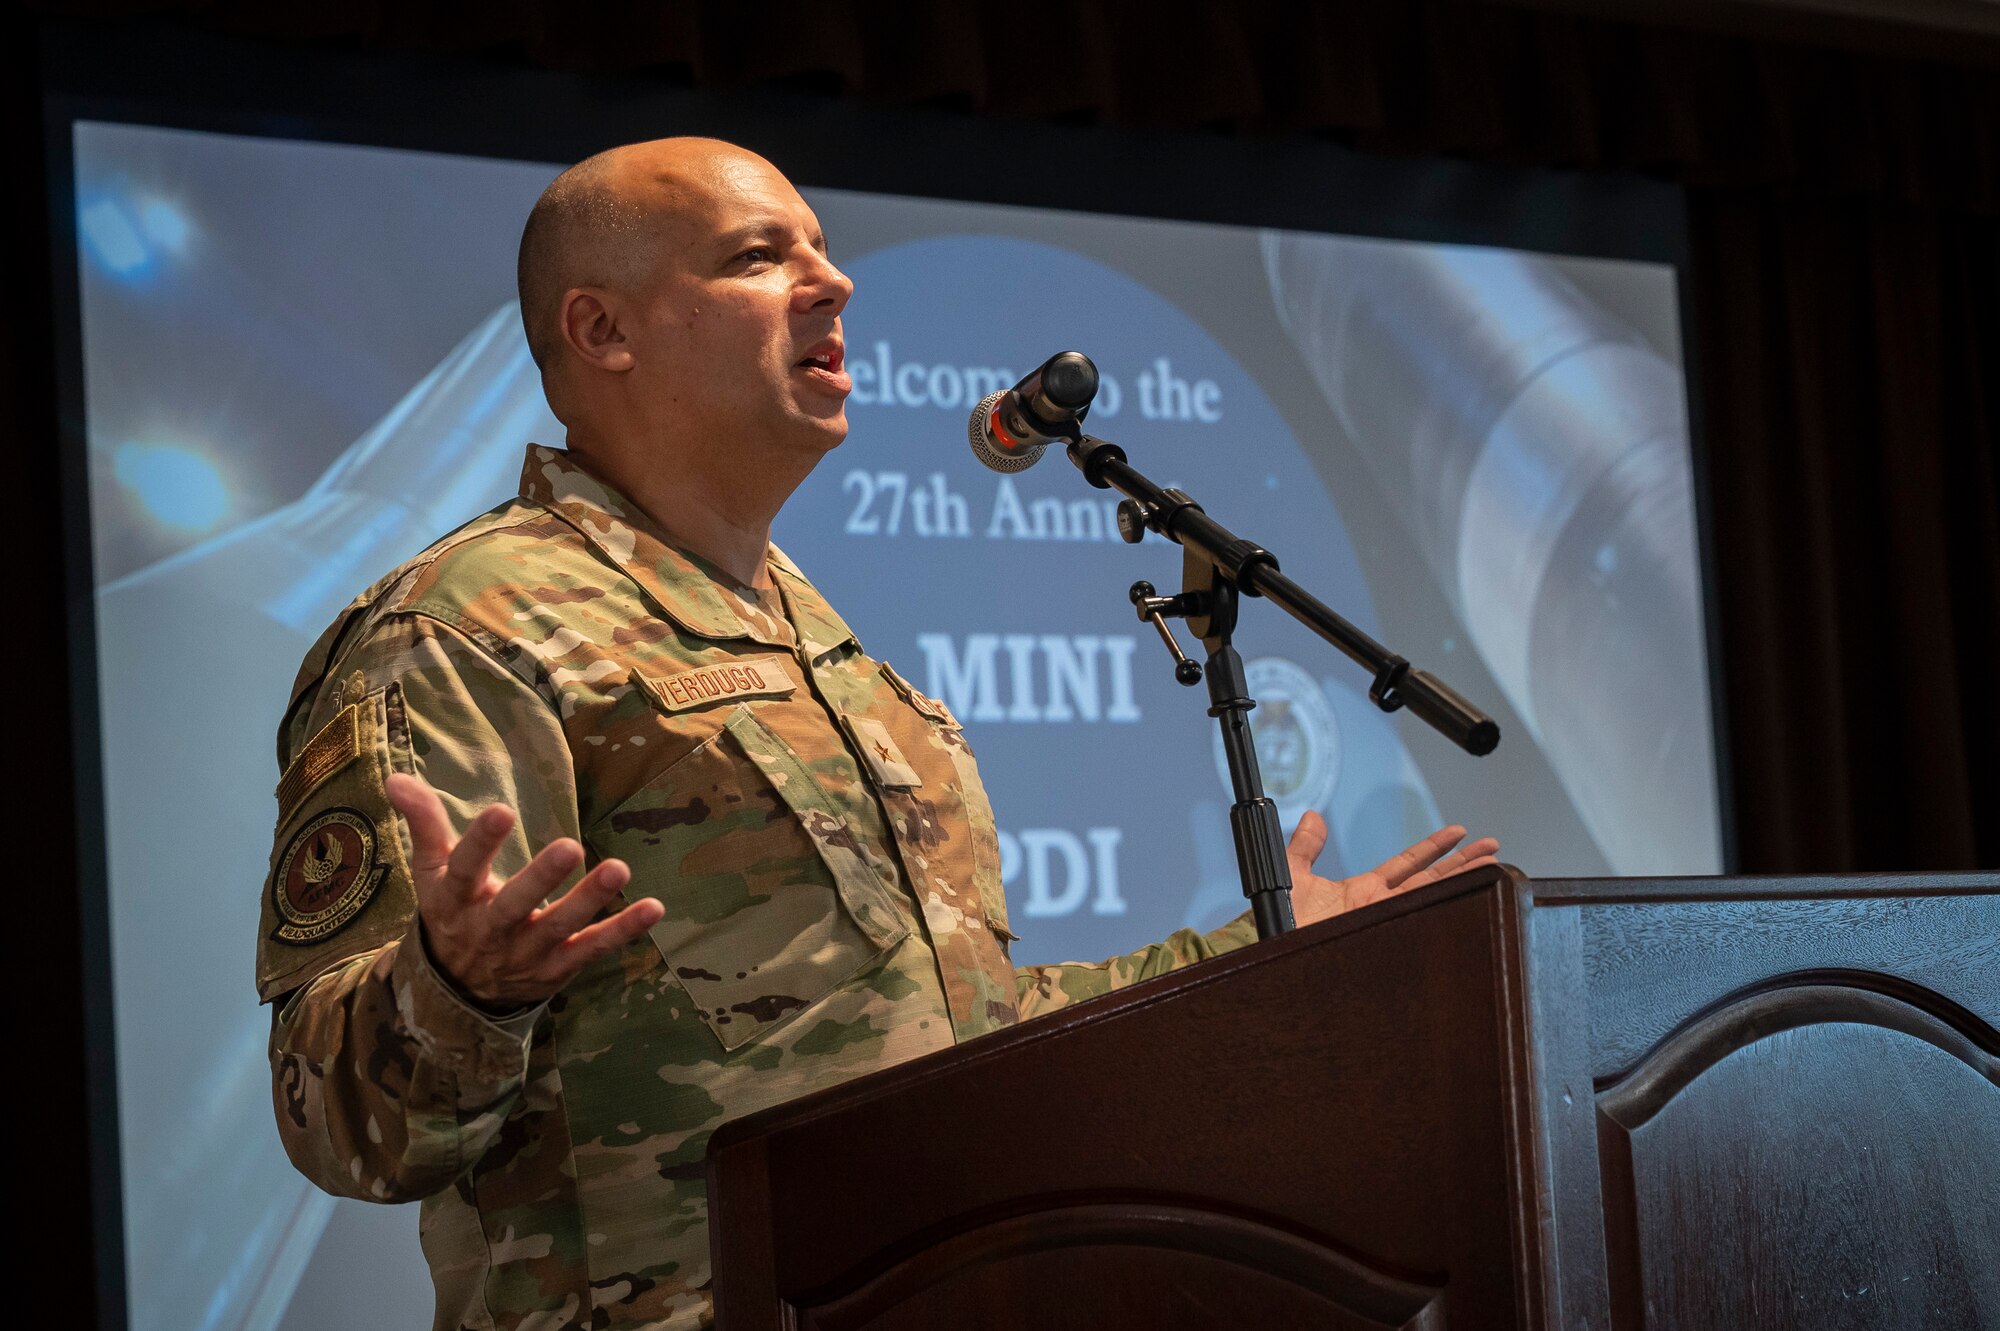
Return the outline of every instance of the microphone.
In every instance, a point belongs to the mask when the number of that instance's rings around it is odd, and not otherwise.
[[[1035,464],[1048,444],[1069,438],[1069,431],[1081,423],[1099,386],[1099,374],[1091,359],[1079,352],[1067,351],[1056,354],[1012,388],[991,393],[974,408],[968,424],[968,436],[973,453],[983,465],[997,472],[1016,472]]]

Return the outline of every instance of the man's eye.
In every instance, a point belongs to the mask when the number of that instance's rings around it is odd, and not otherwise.
[[[738,261],[771,262],[776,262],[776,251],[768,246],[757,246],[742,252],[738,257]]]

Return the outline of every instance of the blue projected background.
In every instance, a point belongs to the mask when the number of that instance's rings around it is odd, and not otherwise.
[[[856,291],[846,316],[852,433],[793,499],[777,535],[864,642],[963,718],[994,800],[1021,960],[1097,959],[1240,911],[1221,758],[1203,692],[1174,684],[1170,660],[1125,600],[1133,580],[1178,586],[1178,549],[1117,540],[1110,499],[1058,457],[1011,478],[981,470],[962,442],[970,404],[1063,347],[1087,351],[1106,376],[1090,425],[1156,478],[1190,489],[1216,517],[1277,550],[1287,572],[1367,630],[1444,676],[1502,723],[1501,750],[1474,761],[1409,719],[1376,712],[1357,669],[1269,606],[1249,602],[1238,644],[1250,663],[1260,755],[1286,824],[1317,808],[1333,829],[1323,871],[1365,869],[1447,819],[1502,837],[1505,857],[1538,876],[1718,872],[1721,859],[1674,278],[1669,266],[806,190]],[[135,1327],[305,1330],[427,1322],[429,1301],[413,1210],[331,1201],[291,1172],[271,1126],[263,1012],[251,984],[253,934],[274,812],[273,735],[298,658],[341,605],[383,571],[513,490],[526,442],[559,443],[511,304],[518,228],[555,166],[84,123],[76,127],[77,200],[128,1268]]]

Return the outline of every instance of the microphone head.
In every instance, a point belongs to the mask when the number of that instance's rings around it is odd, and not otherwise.
[[[1046,445],[1028,445],[1015,450],[1008,450],[993,437],[995,409],[1010,390],[1000,390],[986,396],[972,411],[968,424],[968,436],[971,449],[977,459],[989,469],[1000,472],[1019,472],[1039,461]]]

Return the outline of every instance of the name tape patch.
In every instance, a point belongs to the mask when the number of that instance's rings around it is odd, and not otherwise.
[[[721,700],[757,696],[787,696],[795,690],[796,685],[784,669],[785,658],[772,655],[697,667],[662,676],[643,676],[667,711],[680,711],[702,706]]]
[[[341,710],[314,735],[285,771],[277,789],[280,825],[288,820],[306,796],[361,754],[359,703],[352,703]]]

